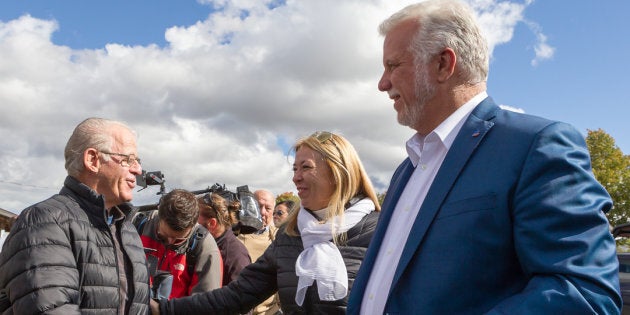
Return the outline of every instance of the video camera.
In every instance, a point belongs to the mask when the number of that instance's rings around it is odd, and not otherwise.
[[[161,195],[165,194],[164,177],[161,171],[157,171],[147,172],[142,169],[142,173],[136,176],[136,185],[143,187],[140,191],[144,189],[148,186],[156,185],[160,185],[160,190],[157,194]]]
[[[196,194],[211,193],[216,193],[225,199],[229,204],[235,200],[240,201],[240,209],[238,215],[239,223],[233,229],[238,231],[243,234],[250,234],[260,230],[263,226],[262,219],[257,201],[254,197],[254,195],[249,189],[247,185],[237,187],[236,193],[230,191],[223,185],[217,183],[205,190],[197,191],[192,192]]]
[[[238,200],[241,206],[238,215],[239,223],[233,229],[243,234],[250,234],[262,229],[263,225],[258,203],[253,194],[249,189],[247,185],[238,186],[235,192],[228,190],[224,184],[216,183],[210,187],[202,190],[191,191],[194,195],[199,195],[207,193],[217,193],[229,203]],[[143,187],[140,191],[152,185],[160,185],[160,191],[156,194],[165,195],[165,183],[164,174],[160,171],[155,171],[147,172],[143,170],[142,173],[136,176],[136,185]],[[138,207],[140,212],[153,210],[157,209],[158,204],[151,204],[149,205],[143,205]]]
[[[249,191],[248,187],[249,186],[246,185],[237,187],[237,195],[241,205],[239,212],[239,228],[240,233],[245,234],[250,234],[261,230],[263,226],[262,219],[257,200],[255,198],[253,193]]]

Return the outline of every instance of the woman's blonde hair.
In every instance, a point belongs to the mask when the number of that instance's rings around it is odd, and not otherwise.
[[[342,136],[326,131],[318,131],[307,137],[299,139],[292,147],[292,151],[296,152],[303,147],[307,147],[321,154],[326,163],[330,167],[334,180],[335,188],[328,205],[327,216],[321,220],[325,222],[333,217],[339,216],[343,219],[344,212],[350,200],[355,197],[365,197],[370,199],[374,202],[376,211],[380,211],[380,207],[377,195],[354,147]],[[297,218],[299,211],[294,211],[288,217],[286,223],[286,234],[293,236],[298,236],[297,225]]]

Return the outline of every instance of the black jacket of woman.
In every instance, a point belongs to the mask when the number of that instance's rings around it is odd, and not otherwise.
[[[226,287],[184,298],[160,302],[160,314],[234,314],[245,313],[276,292],[279,293],[280,301],[283,314],[346,314],[347,299],[353,283],[373,234],[378,220],[379,212],[373,211],[364,218],[347,232],[346,241],[337,245],[345,263],[348,275],[348,294],[345,298],[334,301],[323,301],[319,299],[316,282],[308,288],[303,305],[299,307],[295,301],[298,279],[296,275],[295,268],[297,257],[304,250],[301,237],[293,237],[286,234],[284,227],[279,228],[276,238],[259,259],[242,270],[240,276]]]

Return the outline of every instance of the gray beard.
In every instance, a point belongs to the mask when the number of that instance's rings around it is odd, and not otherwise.
[[[401,125],[410,127],[417,130],[418,129],[424,115],[424,110],[427,103],[435,94],[435,87],[430,84],[428,80],[428,75],[425,67],[425,70],[415,76],[415,96],[417,100],[415,104],[405,104],[401,114],[398,115],[398,121]]]

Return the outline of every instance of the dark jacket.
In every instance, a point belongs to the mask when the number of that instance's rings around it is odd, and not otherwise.
[[[247,249],[242,242],[237,239],[232,230],[228,229],[220,237],[216,238],[216,241],[223,259],[223,286],[225,286],[232,281],[236,280],[242,269],[251,264],[251,259]]]
[[[276,292],[279,293],[283,314],[346,314],[347,297],[336,301],[320,301],[315,283],[308,288],[304,302],[301,307],[296,304],[295,297],[298,278],[295,273],[295,264],[298,256],[303,251],[302,238],[288,236],[282,227],[278,232],[276,238],[261,257],[241,271],[239,278],[223,288],[183,299],[175,299],[167,302],[161,301],[161,314],[232,314],[245,313]],[[347,268],[349,284],[348,289],[351,290],[355,277],[370,241],[378,219],[379,212],[372,212],[347,232],[347,239],[345,243],[338,246]]]
[[[34,314],[38,313],[57,314],[117,314],[121,299],[121,286],[118,268],[126,263],[120,262],[116,254],[112,231],[117,231],[121,237],[122,250],[128,258],[127,265],[131,267],[126,276],[130,289],[126,306],[129,314],[147,314],[149,302],[148,276],[144,253],[139,237],[129,219],[131,208],[128,204],[118,206],[127,217],[115,222],[113,228],[108,225],[103,196],[98,194],[72,177],[67,177],[59,194],[23,210],[20,214],[0,253],[0,288],[7,289],[13,308],[4,314]]]

